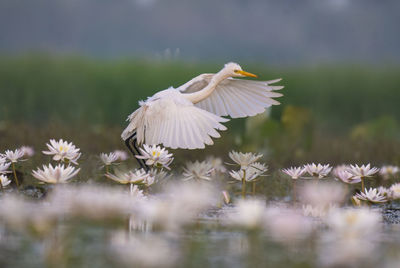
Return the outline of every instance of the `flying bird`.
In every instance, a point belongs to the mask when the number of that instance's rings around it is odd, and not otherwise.
[[[274,92],[283,88],[283,86],[271,86],[281,80],[260,81],[237,79],[232,77],[250,77],[257,78],[257,75],[244,71],[239,64],[230,62],[226,64],[218,73],[208,73],[199,75],[186,83],[176,88],[171,87],[161,91],[144,101],[139,102],[140,107],[128,117],[129,124],[121,135],[130,151],[135,155],[139,155],[138,146],[144,143],[149,145],[158,144],[174,149],[178,148],[189,149],[200,149],[213,144],[212,138],[220,138],[219,132],[227,129],[222,123],[229,121],[225,116],[232,118],[240,118],[257,115],[264,112],[267,107],[281,104],[273,98],[281,97],[282,93]],[[138,159],[140,166],[147,168],[143,161]]]

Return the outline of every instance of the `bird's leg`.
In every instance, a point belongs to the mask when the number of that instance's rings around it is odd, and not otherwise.
[[[135,131],[130,137],[125,140],[125,143],[129,150],[132,154],[135,159],[136,159],[140,166],[142,168],[146,171],[149,171],[149,169],[147,165],[145,164],[144,160],[136,158],[136,155],[140,155],[140,153],[137,147],[137,143],[136,132]]]
[[[140,165],[146,172],[150,171],[150,168],[148,167],[143,159],[139,159],[135,157],[138,161]],[[140,155],[140,152],[137,147],[137,142],[135,141],[137,141],[136,137],[135,137],[132,142],[133,147],[137,153],[137,155]]]

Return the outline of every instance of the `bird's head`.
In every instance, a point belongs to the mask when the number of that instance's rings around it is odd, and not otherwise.
[[[252,77],[257,78],[258,76],[254,74],[247,72],[243,70],[242,69],[240,65],[236,63],[231,62],[226,64],[225,65],[223,71],[231,77]]]

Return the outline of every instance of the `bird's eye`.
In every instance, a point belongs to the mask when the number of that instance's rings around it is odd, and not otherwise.
[[[239,70],[235,69],[237,70],[234,70],[235,73],[239,73]]]

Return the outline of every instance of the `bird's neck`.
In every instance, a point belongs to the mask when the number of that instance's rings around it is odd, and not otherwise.
[[[225,70],[221,70],[221,71],[215,74],[212,78],[209,84],[201,90],[193,93],[188,96],[190,101],[194,104],[199,102],[209,97],[218,85],[221,82],[231,76],[225,73],[227,72],[222,72]]]

